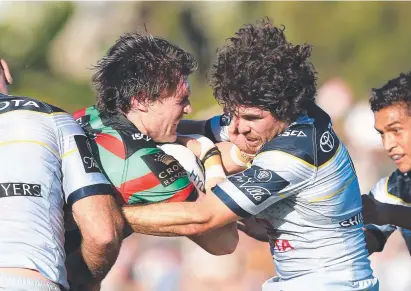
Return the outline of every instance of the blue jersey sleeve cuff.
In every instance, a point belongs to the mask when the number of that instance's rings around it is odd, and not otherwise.
[[[115,192],[113,188],[110,184],[94,184],[96,185],[91,185],[78,189],[77,190],[73,192],[68,196],[67,203],[71,206],[77,201],[90,196],[97,195],[110,195],[115,196]]]
[[[247,218],[252,216],[253,215],[249,213],[243,209],[218,185],[213,188],[212,187],[212,192],[232,211],[237,215],[243,218]]]

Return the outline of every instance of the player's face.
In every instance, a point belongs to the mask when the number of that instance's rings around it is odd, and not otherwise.
[[[146,122],[145,126],[153,140],[157,142],[175,142],[177,135],[176,130],[178,124],[185,114],[191,113],[192,109],[189,99],[190,91],[189,85],[186,79],[183,79],[178,85],[175,91],[168,93],[169,95],[160,101],[156,101],[148,107],[148,112],[150,117],[148,122]]]
[[[230,141],[237,145],[242,151],[250,154],[254,154],[267,142],[280,133],[284,126],[284,123],[277,121],[269,111],[262,110],[256,107],[251,107],[239,106],[235,115],[234,113],[229,127]]]
[[[381,135],[384,148],[388,153],[389,157],[394,161],[398,169],[403,173],[411,171],[411,118],[408,107],[405,103],[398,103],[386,107],[374,113],[375,121],[375,128]]]

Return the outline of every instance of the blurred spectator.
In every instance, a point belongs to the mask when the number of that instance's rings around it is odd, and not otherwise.
[[[349,141],[351,145],[357,149],[366,150],[378,150],[382,149],[382,145],[380,136],[374,128],[374,119],[373,114],[367,101],[360,101],[353,106],[350,110],[346,118],[344,128],[345,136]]]
[[[146,237],[145,242],[140,252],[137,257],[138,264],[134,264],[132,270],[132,278],[142,286],[143,290],[160,291],[164,290],[173,291],[177,291],[181,290],[180,286],[181,270],[181,255],[177,239],[169,238],[160,239],[153,237]]]
[[[259,242],[241,233],[241,244],[234,254],[226,256],[217,257],[209,254],[185,238],[163,238],[134,234],[124,241],[122,249],[115,266],[103,283],[102,291],[166,291],[248,291],[261,290],[262,282],[273,275],[272,262],[268,255],[269,249],[268,243]]]
[[[376,276],[380,279],[380,291],[407,291],[411,290],[411,277],[409,276],[411,269],[411,262],[407,247],[400,233],[397,230],[389,239],[385,247],[383,252],[374,254],[371,256],[372,266]]]
[[[346,113],[352,105],[353,101],[353,93],[349,85],[343,80],[339,78],[335,78],[325,82],[319,89],[317,94],[316,101],[317,104],[330,115],[332,121],[335,122],[344,117]]]
[[[343,127],[343,131],[345,138],[344,142],[350,153],[354,163],[359,180],[360,188],[362,193],[368,193],[376,182],[382,177],[391,172],[392,168],[392,165],[388,165],[389,160],[383,150],[380,136],[374,128],[374,117],[367,101],[361,101],[354,105],[346,117]]]

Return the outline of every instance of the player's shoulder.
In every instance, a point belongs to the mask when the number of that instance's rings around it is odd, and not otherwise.
[[[385,182],[385,186],[387,193],[394,196],[399,197],[401,196],[400,191],[401,187],[404,182],[404,174],[403,174],[397,169],[388,176],[386,177]]]
[[[313,143],[313,126],[309,123],[304,123],[307,117],[302,117],[296,122],[288,127],[285,131],[268,142],[264,145],[260,152],[262,153],[275,152],[280,152],[302,160],[314,166]]]
[[[388,176],[383,178],[379,181],[377,183],[372,190],[371,193],[377,199],[383,201],[390,202],[394,202],[407,205],[411,205],[411,179],[408,175],[408,173],[402,173],[397,169],[392,173]]]
[[[48,114],[57,113],[66,113],[64,110],[58,107],[40,100],[24,96],[4,95],[2,94],[0,97],[0,114],[13,111],[23,111],[21,110],[28,111]]]
[[[369,195],[380,201],[385,201],[387,197],[388,190],[388,186],[387,182],[388,182],[390,176],[386,176],[378,180],[372,188],[369,193]]]
[[[287,129],[282,133],[274,138],[263,146],[260,152],[279,151],[289,155],[315,167],[321,166],[333,157],[337,150],[340,142],[337,136],[333,130],[330,118],[325,112],[315,105],[307,111],[307,113],[300,116],[295,122],[291,123]]]
[[[228,133],[228,128],[231,122],[231,115],[227,113],[223,113],[225,114],[215,116],[207,120],[205,124],[205,136],[214,142],[214,143],[222,141],[227,141],[229,140]]]
[[[156,145],[150,136],[144,134],[130,121],[124,116],[120,114],[108,116],[100,112],[95,106],[93,106],[76,111],[73,116],[82,127],[88,136],[92,139],[99,145],[107,149],[108,151],[120,156],[125,160],[135,156],[141,150],[146,151],[150,149],[154,150],[157,149]]]
[[[370,192],[371,197],[372,196],[376,199],[380,201],[387,202],[391,199],[390,198],[396,197],[400,197],[400,193],[398,193],[399,188],[397,184],[398,179],[401,175],[400,170],[396,170],[389,175],[384,177],[377,181],[377,182],[373,187]]]

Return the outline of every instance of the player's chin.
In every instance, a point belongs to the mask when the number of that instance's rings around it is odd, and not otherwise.
[[[409,162],[407,161],[402,163],[397,166],[400,172],[405,173],[410,172],[411,170],[411,161]]]
[[[261,147],[255,147],[243,146],[241,147],[237,145],[237,146],[241,151],[241,152],[251,155],[255,155]]]
[[[177,133],[175,132],[173,133],[171,133],[164,136],[162,142],[173,143],[175,143],[177,139]]]
[[[263,144],[261,141],[254,141],[252,142],[248,142],[247,141],[246,146],[242,151],[248,154],[254,155],[255,154],[260,150]]]

